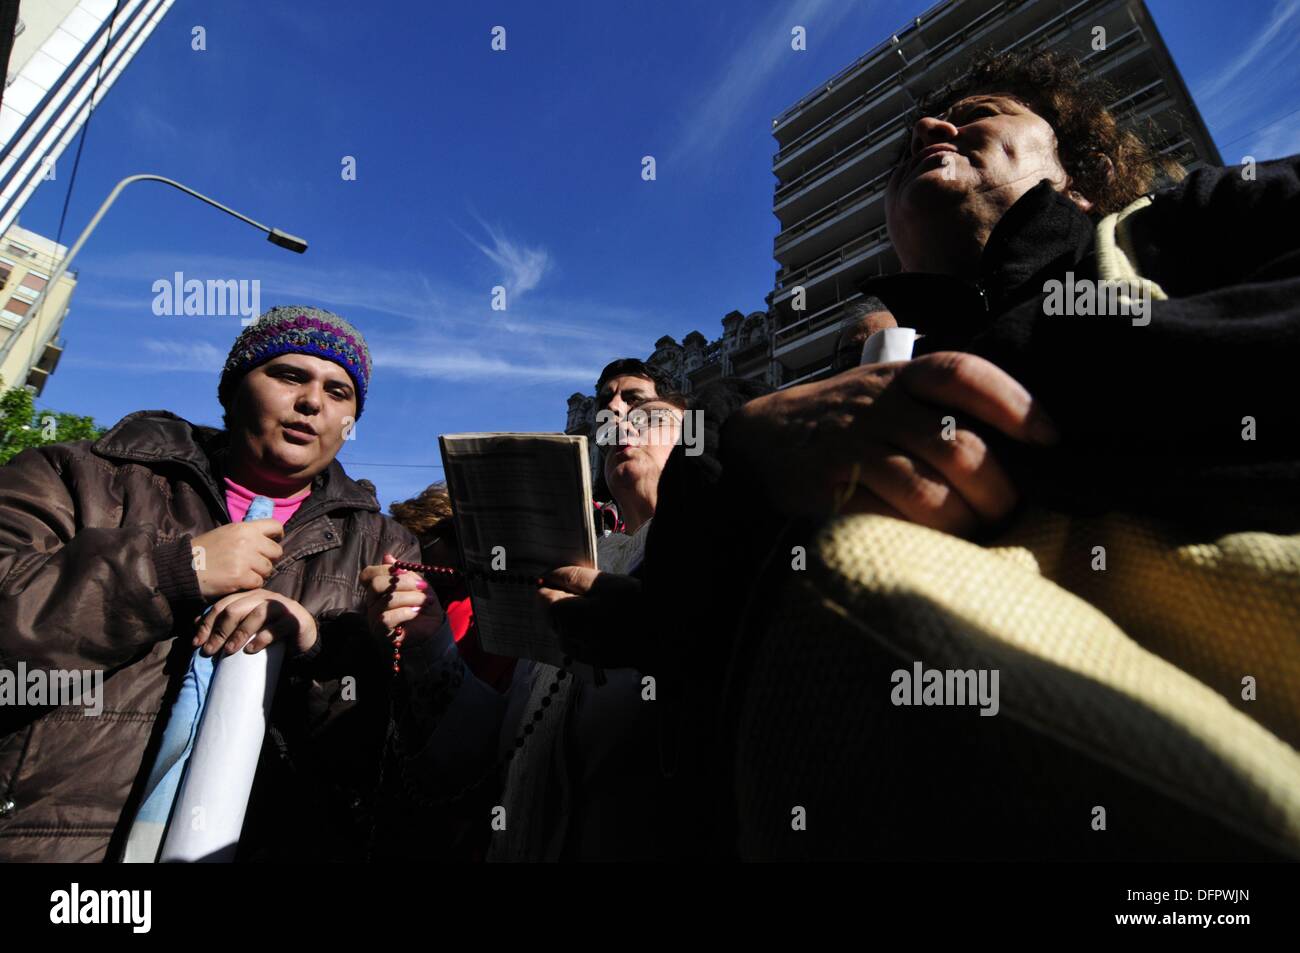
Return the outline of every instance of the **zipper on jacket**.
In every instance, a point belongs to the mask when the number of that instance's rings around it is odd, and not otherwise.
[[[22,743],[14,770],[5,787],[4,795],[0,797],[0,806],[3,806],[3,810],[0,814],[0,818],[11,816],[16,809],[14,798],[18,780],[28,755],[35,728],[35,722],[27,726],[26,735]]]

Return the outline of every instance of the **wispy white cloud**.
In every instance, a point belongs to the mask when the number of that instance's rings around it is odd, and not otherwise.
[[[832,31],[854,7],[852,0],[800,0],[789,7],[779,6],[771,15],[761,19],[727,59],[719,76],[701,85],[712,90],[686,115],[680,138],[672,154],[674,162],[694,155],[707,155],[723,144],[737,121],[752,114],[747,108],[779,69],[788,62],[787,56],[798,55],[791,48],[793,26],[802,25],[815,37],[815,31]]]
[[[463,381],[496,379],[517,382],[566,382],[589,387],[594,381],[600,365],[543,365],[493,356],[467,349],[438,349],[382,346],[371,350],[377,367],[387,367],[413,376],[458,382]]]
[[[79,263],[82,285],[89,284],[84,276],[95,276],[93,295],[115,301],[115,307],[126,307],[135,288],[146,310],[155,296],[151,284],[158,279],[173,280],[175,272],[182,272],[185,278],[259,280],[263,308],[279,303],[317,303],[344,312],[358,308],[387,315],[418,320],[441,307],[437,292],[423,275],[374,267],[360,267],[348,274],[283,256],[267,259],[190,253],[135,252],[116,255],[98,255]],[[103,290],[109,284],[116,292],[110,296]]]
[[[1246,155],[1262,158],[1290,154],[1286,144],[1295,142],[1285,128],[1277,128],[1279,106],[1293,105],[1293,100],[1277,94],[1300,84],[1300,0],[1278,0],[1256,32],[1228,59],[1206,77],[1192,84],[1193,95],[1222,147],[1224,162],[1237,163]],[[1295,116],[1282,120],[1294,127]]]
[[[509,239],[499,229],[480,221],[492,242],[491,248],[466,233],[468,240],[503,272],[508,301],[536,288],[551,265],[550,256],[544,248],[532,248],[523,246]]]
[[[137,252],[94,256],[82,265],[81,298],[73,299],[81,313],[126,313],[120,320],[133,322],[126,333],[136,335],[156,321],[161,332],[156,338],[144,331],[138,351],[143,359],[121,369],[141,372],[218,371],[231,340],[240,329],[236,318],[160,318],[152,315],[153,281],[182,272],[185,278],[259,280],[262,309],[279,304],[311,304],[334,310],[353,320],[366,335],[378,371],[412,377],[462,381],[505,379],[520,382],[565,382],[589,389],[600,367],[616,356],[647,353],[662,324],[661,318],[624,305],[564,296],[562,290],[549,295],[510,295],[506,312],[493,311],[487,289],[443,281],[422,273],[353,263],[345,272],[299,260],[258,259],[205,255]],[[521,256],[518,286],[535,288],[543,269],[530,272]],[[494,231],[494,248],[520,248]],[[77,363],[85,367],[111,366],[88,355]],[[183,343],[173,338],[179,320],[185,321],[181,334],[193,335]]]
[[[184,341],[161,339],[146,339],[140,342],[140,360],[111,360],[75,353],[65,360],[71,365],[90,368],[108,369],[131,373],[168,373],[179,372],[216,374],[222,369],[226,356],[225,352],[209,342],[201,341]]]
[[[143,343],[144,351],[153,356],[158,365],[164,365],[170,370],[220,371],[225,362],[226,354],[208,341],[184,341],[153,339],[146,339]]]
[[[1198,99],[1212,100],[1229,89],[1230,85],[1249,69],[1257,76],[1266,76],[1268,72],[1260,58],[1278,38],[1282,38],[1287,49],[1294,46],[1300,34],[1294,27],[1288,31],[1288,26],[1300,19],[1300,0],[1279,0],[1263,28],[1237,56],[1228,62],[1206,81],[1200,85],[1197,95]]]

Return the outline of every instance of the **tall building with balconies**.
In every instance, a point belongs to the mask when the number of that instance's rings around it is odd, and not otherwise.
[[[12,387],[26,386],[39,396],[58,363],[63,349],[59,335],[76,283],[75,272],[65,273],[54,287],[46,287],[68,248],[14,224],[0,238],[0,353],[5,353],[0,365],[0,391]],[[34,321],[30,319],[11,348],[9,339],[34,307],[37,311]]]
[[[175,0],[23,0],[19,7],[0,109],[0,234],[7,230],[40,183],[58,179],[57,159],[74,138],[94,107],[102,100],[170,8]]]
[[[1092,75],[1110,83],[1119,93],[1111,107],[1126,128],[1141,123],[1161,154],[1177,158],[1189,171],[1203,164],[1220,165],[1222,161],[1143,0],[944,0],[819,86],[773,120],[775,192],[773,210],[781,226],[773,247],[779,269],[768,301],[773,365],[768,376],[777,387],[820,378],[830,372],[835,342],[843,322],[845,307],[861,297],[856,285],[866,277],[896,271],[899,266],[885,230],[884,191],[894,161],[908,140],[908,116],[923,94],[958,77],[982,51],[1040,46],[1075,54]]]

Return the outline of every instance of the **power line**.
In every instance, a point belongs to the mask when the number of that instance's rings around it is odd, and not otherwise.
[[[1275,118],[1264,125],[1231,140],[1223,144],[1225,147],[1240,140],[1256,134],[1275,125],[1282,120],[1300,111],[1300,106],[1289,112]]]
[[[56,244],[60,243],[63,232],[71,198],[74,189],[86,136],[97,105],[96,97],[103,79],[103,68],[112,43],[112,36],[117,14],[120,10],[123,0],[118,0],[110,17],[105,37],[105,44],[97,68],[97,74],[88,103],[87,117],[82,126],[73,165],[56,235]]]
[[[88,102],[87,116],[79,132],[78,144],[59,221],[55,242],[56,247],[60,245],[77,176],[88,129],[96,109],[96,98],[102,82],[105,62],[113,41],[113,31],[123,0],[117,0],[109,19],[104,41],[104,47],[100,56],[95,79]],[[29,358],[29,364],[35,364],[37,347],[40,339],[39,328],[40,317],[45,308],[45,296],[42,295],[35,320],[36,324],[32,333],[32,349]]]
[[[356,466],[365,466],[399,468],[407,468],[436,469],[440,470],[444,469],[442,465],[428,465],[396,463],[366,462],[345,459],[340,457],[338,462]]]

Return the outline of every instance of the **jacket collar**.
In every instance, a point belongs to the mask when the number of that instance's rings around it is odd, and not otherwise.
[[[193,424],[170,412],[158,410],[147,410],[128,414],[92,445],[93,452],[110,459],[128,460],[149,464],[169,463],[184,466],[194,473],[222,514],[226,513],[225,495],[218,476],[221,470],[221,461],[228,452],[228,433],[216,428]],[[314,478],[311,495],[303,506],[304,516],[341,509],[358,509],[373,512],[380,510],[375,495],[349,478],[337,460],[333,460],[325,471]]]
[[[861,292],[880,298],[903,326],[914,327],[927,336],[925,351],[960,349],[1002,312],[1019,303],[1042,294],[1044,282],[1078,265],[1093,249],[1095,222],[1045,179],[1015,202],[993,229],[980,260],[977,279],[973,281],[936,273],[903,273],[870,278],[858,284]]]

